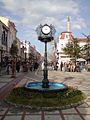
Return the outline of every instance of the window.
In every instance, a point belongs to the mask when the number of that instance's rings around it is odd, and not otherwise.
[[[68,38],[68,35],[66,35],[66,38]]]
[[[2,45],[5,45],[6,47],[7,43],[7,36],[8,34],[6,28],[3,27],[2,40]]]
[[[63,47],[63,44],[61,44],[61,47]]]

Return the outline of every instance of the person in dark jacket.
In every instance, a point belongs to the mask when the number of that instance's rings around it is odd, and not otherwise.
[[[16,64],[16,71],[19,72],[20,72],[20,61],[17,61]]]
[[[36,62],[34,64],[34,71],[38,69],[39,64]]]

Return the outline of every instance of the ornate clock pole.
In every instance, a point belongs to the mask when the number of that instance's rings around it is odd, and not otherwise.
[[[40,41],[45,43],[45,50],[44,63],[44,69],[43,73],[44,71],[43,75],[44,77],[42,81],[42,87],[45,88],[49,88],[49,84],[48,75],[47,62],[47,42],[49,42],[53,40],[54,38],[55,30],[54,26],[50,25],[50,26],[46,24],[44,25],[39,25],[36,30],[38,35],[38,40],[40,40]]]
[[[45,42],[45,50],[44,63],[44,72],[43,70],[44,74],[43,72],[44,78],[42,82],[43,83],[42,86],[44,89],[45,87],[48,88],[49,87],[48,82],[49,84],[48,75],[47,62],[47,42]]]

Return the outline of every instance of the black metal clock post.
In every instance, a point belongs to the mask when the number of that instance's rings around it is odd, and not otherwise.
[[[54,26],[52,25],[50,25],[50,26],[46,24],[45,25],[41,25],[41,23],[37,28],[36,30],[38,35],[38,40],[40,40],[40,41],[45,43],[45,49],[44,62],[44,66],[43,75],[44,77],[42,81],[42,88],[49,88],[49,84],[48,75],[47,62],[47,42],[49,42],[53,40],[54,39],[54,35],[56,31],[55,30]]]
[[[48,88],[49,86],[48,74],[47,63],[47,42],[45,42],[45,50],[44,63],[44,68],[43,75],[44,77],[42,81],[42,87],[44,88]]]

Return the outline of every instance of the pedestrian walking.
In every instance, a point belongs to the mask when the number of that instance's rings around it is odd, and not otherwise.
[[[7,76],[8,75],[9,75],[11,71],[12,67],[11,66],[11,62],[9,61],[6,67]]]
[[[16,71],[19,72],[20,72],[20,61],[17,61],[16,64]]]
[[[62,61],[61,60],[60,69],[62,72],[63,65]]]
[[[34,71],[38,69],[39,64],[36,62],[34,64]]]
[[[32,61],[29,66],[30,66],[30,71],[33,71],[34,69],[34,62]]]

